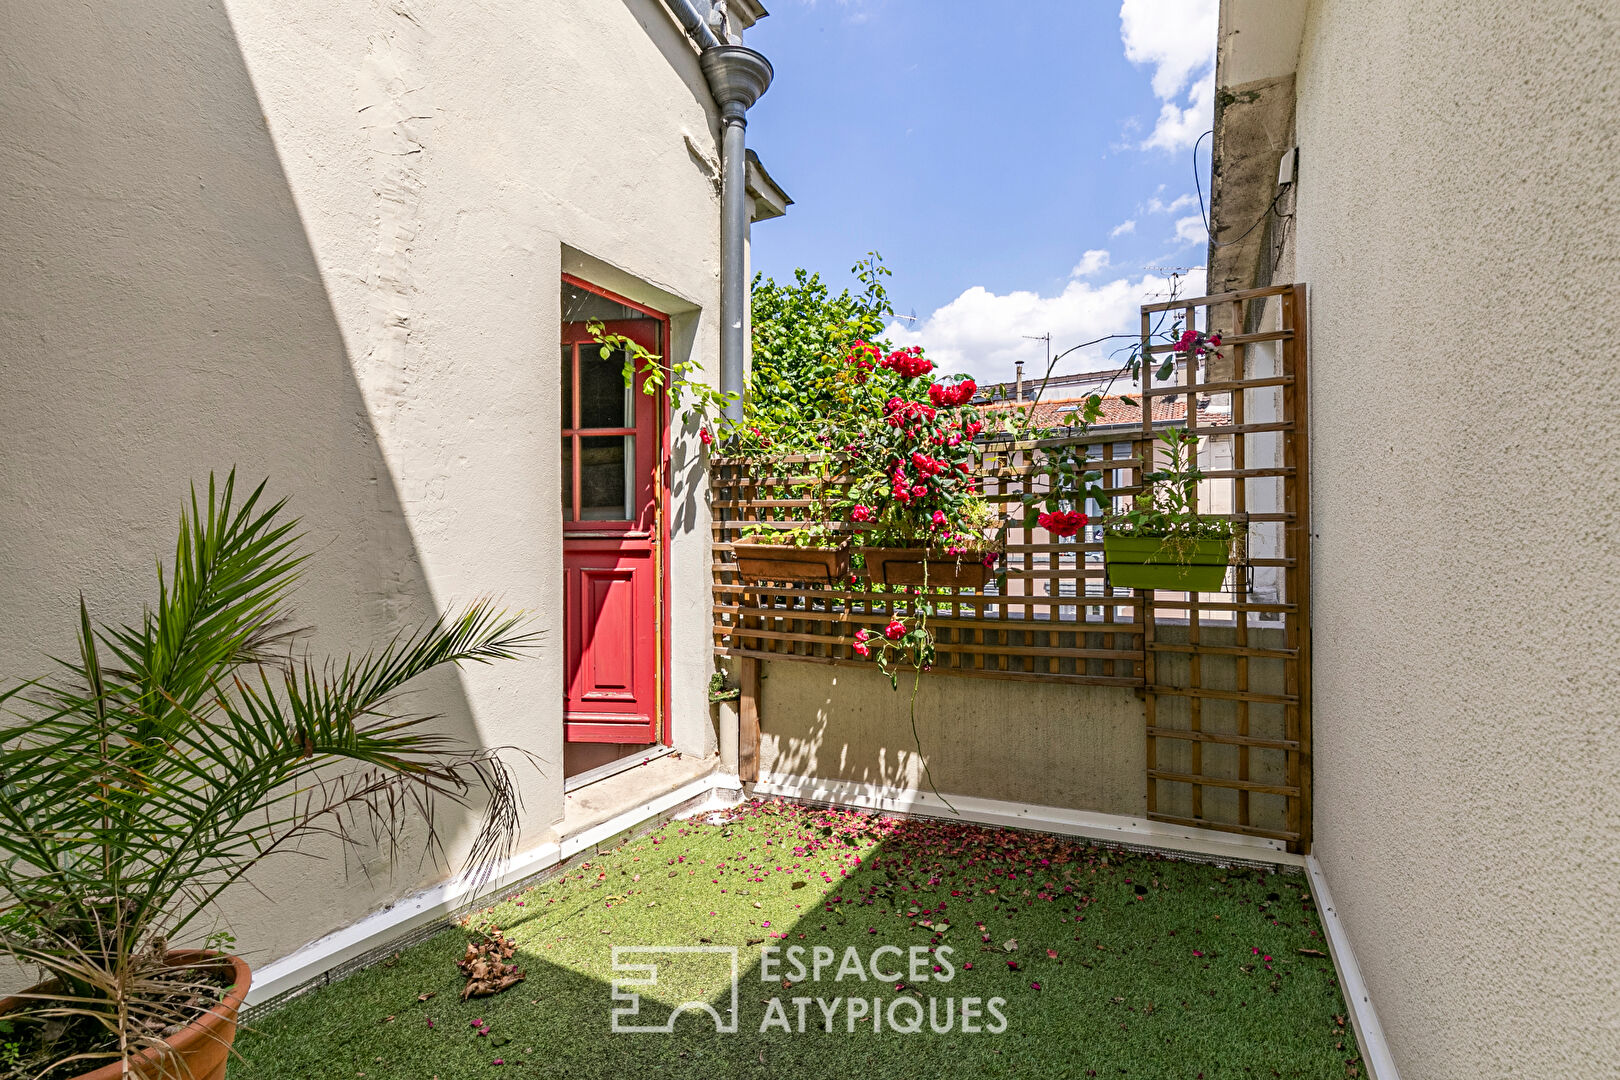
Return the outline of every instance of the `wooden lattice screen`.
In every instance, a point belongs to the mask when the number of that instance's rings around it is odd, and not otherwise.
[[[1284,840],[1292,850],[1307,850],[1310,838],[1310,778],[1307,369],[1304,328],[1305,286],[1293,284],[1147,306],[1141,310],[1144,343],[1166,316],[1192,328],[1222,335],[1221,357],[1203,365],[1182,365],[1173,383],[1152,385],[1154,363],[1145,364],[1144,401],[1184,401],[1186,426],[1205,441],[1204,511],[1220,511],[1245,525],[1241,555],[1220,596],[1154,593],[1144,596],[1148,816],[1154,819]],[[1151,437],[1150,422],[1143,420],[1142,438]],[[1159,344],[1151,352],[1162,356],[1171,347]]]
[[[1290,285],[1143,307],[1144,366],[1143,420],[1042,442],[986,442],[979,472],[987,499],[1004,506],[1010,521],[1003,588],[935,593],[936,673],[1135,688],[1145,700],[1149,818],[1278,839],[1299,851],[1309,843],[1309,735],[1305,398],[1304,287]],[[1153,462],[1156,430],[1173,424],[1201,435],[1202,509],[1244,523],[1246,534],[1221,594],[1136,593],[1107,585],[1100,537],[1094,527],[1068,541],[1023,528],[1022,496],[1043,483],[1040,456],[1058,445],[1082,445],[1109,498],[1122,506],[1140,487],[1145,462]],[[712,462],[714,634],[716,653],[742,659],[744,728],[757,721],[755,690],[758,660],[871,664],[853,653],[855,630],[876,631],[913,601],[903,593],[870,590],[860,583],[746,585],[737,574],[732,545],[750,530],[800,526],[809,501],[798,489],[813,482],[813,458],[785,457],[764,461],[723,458]],[[1175,382],[1154,384],[1152,371],[1171,347],[1157,342],[1177,323],[1224,335],[1220,359],[1176,366]],[[749,780],[751,747],[743,746],[741,768]]]
[[[931,590],[935,611],[928,624],[936,634],[937,670],[968,676],[1142,686],[1144,659],[1140,598],[1105,584],[1100,542],[1063,541],[1023,527],[1022,492],[1032,482],[1032,464],[1051,442],[989,444],[980,462],[985,498],[1004,507],[1014,522],[1008,533],[1004,595],[993,581],[982,590]],[[810,459],[796,456],[764,463],[733,460],[716,461],[711,480],[715,514],[715,631],[717,650],[727,655],[766,659],[867,663],[851,651],[857,628],[878,632],[893,616],[908,614],[915,599],[900,591],[874,591],[862,583],[844,582],[835,587],[788,583],[764,588],[742,584],[736,573],[732,544],[750,528],[793,528],[810,500],[793,494],[795,489],[811,482]],[[1104,457],[1110,447],[1099,437],[1087,437],[1100,466],[1135,480],[1141,462],[1124,454]]]

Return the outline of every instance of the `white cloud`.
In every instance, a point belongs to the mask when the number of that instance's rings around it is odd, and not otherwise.
[[[1084,252],[1082,258],[1070,272],[1070,278],[1088,277],[1110,266],[1110,254],[1107,250],[1097,249],[1092,249]]]
[[[983,383],[1011,380],[1016,360],[1025,360],[1027,377],[1043,374],[1046,354],[1044,342],[1027,340],[1022,335],[1051,333],[1053,353],[1108,334],[1134,334],[1139,328],[1139,305],[1168,297],[1169,281],[1164,277],[1146,273],[1138,279],[1123,278],[1097,285],[1073,278],[1055,297],[1026,291],[998,294],[976,285],[913,326],[890,325],[886,333],[895,347],[922,345],[931,359],[946,373],[967,372]],[[1120,363],[1125,353],[1111,356],[1130,342],[1120,337],[1073,353],[1057,365],[1056,374],[1108,368]],[[1199,267],[1180,282],[1180,296],[1198,296],[1204,290],[1204,269]]]
[[[1218,0],[1123,0],[1120,12],[1121,34],[1128,61],[1153,66],[1152,88],[1162,103],[1156,126],[1140,148],[1175,150],[1190,146],[1212,123],[1215,49],[1218,30]]]
[[[1203,133],[1209,130],[1213,121],[1214,74],[1212,69],[1207,76],[1195,84],[1189,96],[1191,103],[1183,109],[1172,101],[1167,101],[1161,107],[1161,112],[1153,132],[1139,146],[1143,149],[1162,149],[1170,151],[1191,147]]]
[[[1180,196],[1167,204],[1156,196],[1150,199],[1146,206],[1148,213],[1172,213],[1198,205],[1194,194],[1188,193]]]
[[[1136,222],[1133,218],[1121,223],[1110,232],[1110,237],[1117,237],[1123,235],[1134,233],[1136,226]]]
[[[1201,214],[1176,219],[1176,231],[1174,239],[1184,244],[1207,241],[1208,234]]]

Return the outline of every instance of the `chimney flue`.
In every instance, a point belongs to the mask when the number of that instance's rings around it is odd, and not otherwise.
[[[1021,360],[1015,362],[1015,401],[1021,404],[1024,400],[1024,378],[1023,374],[1024,362]]]

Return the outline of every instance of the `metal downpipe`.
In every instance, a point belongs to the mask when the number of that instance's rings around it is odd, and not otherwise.
[[[696,8],[691,0],[666,0],[669,6],[688,35],[701,49],[716,47],[721,43]]]
[[[720,318],[721,322],[720,389],[738,396],[726,409],[726,416],[735,422],[742,419],[748,285],[746,276],[745,245],[748,226],[746,188],[746,111],[769,86],[774,71],[764,56],[741,45],[717,45],[700,54],[702,70],[721,111],[721,169],[722,177]]]

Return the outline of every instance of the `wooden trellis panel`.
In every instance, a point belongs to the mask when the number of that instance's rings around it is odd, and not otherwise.
[[[1305,286],[1286,285],[1147,306],[1142,309],[1143,346],[1161,362],[1170,347],[1150,344],[1165,318],[1202,331],[1222,333],[1221,358],[1180,366],[1169,384],[1153,385],[1154,363],[1144,364],[1144,400],[1184,399],[1188,429],[1202,437],[1206,479],[1199,492],[1204,512],[1222,512],[1243,525],[1241,555],[1222,594],[1151,593],[1144,597],[1148,815],[1157,820],[1285,840],[1292,850],[1307,850],[1310,839],[1309,549],[1305,318]],[[1144,420],[1140,455],[1153,435]]]
[[[1078,537],[1062,540],[1023,527],[1022,495],[1030,486],[1045,483],[1037,464],[1045,450],[1072,440],[1013,443],[1009,440],[984,446],[980,474],[986,499],[1003,507],[1012,524],[1008,531],[1003,594],[994,581],[981,590],[931,590],[935,611],[928,624],[936,633],[937,671],[966,676],[1130,686],[1142,686],[1144,658],[1139,596],[1106,585],[1100,541]],[[732,545],[752,527],[791,528],[800,525],[811,501],[803,487],[813,482],[814,458],[788,457],[764,461],[717,459],[711,474],[714,518],[714,632],[717,651],[724,655],[813,662],[871,664],[852,651],[857,628],[879,632],[893,616],[910,614],[915,597],[900,590],[877,590],[849,580],[835,585],[785,583],[764,588],[742,584],[736,571]],[[1130,438],[1119,433],[1074,439],[1116,483],[1110,490],[1127,496],[1140,480],[1140,461],[1130,455]]]
[[[1096,428],[1082,436],[1038,442],[986,442],[979,471],[987,498],[1002,505],[1010,518],[1004,587],[935,594],[938,671],[963,676],[1135,687],[1145,700],[1147,816],[1155,820],[1265,837],[1308,851],[1311,833],[1308,431],[1306,409],[1305,287],[1285,285],[1143,307],[1144,366],[1141,427]],[[1240,522],[1242,540],[1221,593],[1132,592],[1107,585],[1100,538],[1091,532],[1064,542],[1022,527],[1022,496],[1041,483],[1040,455],[1058,445],[1083,445],[1091,467],[1103,471],[1106,496],[1121,510],[1155,464],[1156,430],[1184,424],[1201,438],[1201,510]],[[767,462],[719,458],[712,464],[715,652],[743,659],[746,684],[762,659],[841,664],[871,664],[853,653],[854,633],[861,626],[878,633],[893,615],[909,613],[913,597],[856,583],[745,585],[737,576],[732,544],[751,529],[803,526],[816,459],[784,456]],[[1173,381],[1154,385],[1154,368],[1172,351],[1163,334],[1188,327],[1222,334],[1221,357],[1177,366]],[[1185,411],[1150,407],[1161,400],[1185,402]]]

